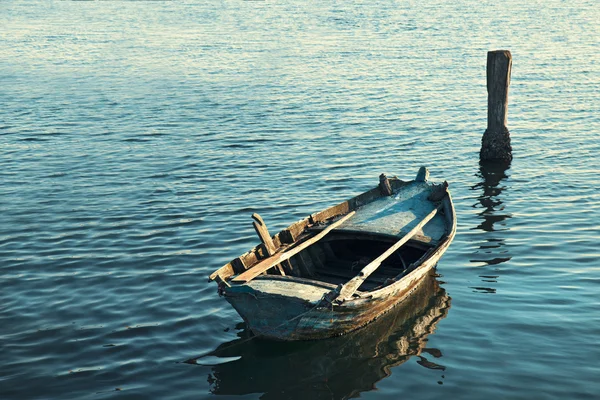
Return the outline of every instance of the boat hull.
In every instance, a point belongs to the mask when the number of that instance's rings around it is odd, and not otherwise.
[[[447,183],[436,185],[420,181],[404,182],[390,179],[392,195],[384,195],[376,188],[293,224],[272,238],[272,242],[280,249],[272,256],[267,241],[212,273],[209,279],[218,281],[219,291],[236,310],[256,336],[286,341],[322,339],[346,334],[365,326],[408,298],[433,270],[453,239],[456,229],[456,217]],[[322,238],[333,226],[337,229],[326,238]],[[381,270],[379,277],[375,272]]]
[[[245,285],[231,288],[225,292],[225,297],[245,321],[254,335],[264,338],[287,341],[324,339],[349,333],[368,324],[407,299],[419,286],[428,274],[432,273],[435,263],[429,263],[422,265],[403,280],[386,288],[385,292],[376,297],[369,294],[344,303],[340,305],[335,304],[328,307],[319,307],[320,299],[303,297],[275,295],[270,293],[252,289]],[[281,284],[281,279],[274,279],[273,285]],[[331,289],[324,289],[323,293],[327,292]]]

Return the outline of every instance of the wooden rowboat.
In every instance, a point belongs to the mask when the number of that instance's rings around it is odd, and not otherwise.
[[[314,214],[291,225],[271,238],[262,218],[254,213],[254,226],[262,243],[214,272],[208,279],[218,283],[219,293],[227,299],[245,321],[252,332],[257,336],[282,340],[301,340],[320,339],[344,334],[364,326],[407,298],[434,267],[453,239],[456,228],[456,216],[447,183],[437,184],[427,182],[429,172],[423,166],[413,181],[406,181],[381,175],[379,186],[349,200]]]

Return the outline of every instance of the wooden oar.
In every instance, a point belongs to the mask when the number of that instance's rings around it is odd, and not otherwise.
[[[330,302],[339,298],[338,302],[342,302],[351,299],[352,296],[361,285],[381,264],[381,263],[408,241],[428,222],[437,214],[438,210],[442,208],[441,203],[437,208],[432,211],[424,218],[409,232],[397,242],[382,254],[362,269],[359,274],[346,283],[339,286],[334,291],[329,293],[326,297]]]
[[[272,256],[261,261],[253,267],[244,272],[233,279],[232,282],[247,282],[276,265],[288,259],[318,241],[326,235],[332,230],[340,225],[354,215],[356,211],[352,211],[337,221],[328,226],[324,230],[290,250],[283,253],[275,254]]]

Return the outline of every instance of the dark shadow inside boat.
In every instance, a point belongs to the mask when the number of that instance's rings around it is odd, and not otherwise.
[[[335,285],[346,283],[358,274],[362,269],[392,246],[398,240],[395,236],[352,231],[339,230],[332,232],[324,238],[291,258],[288,264],[283,265],[286,276],[291,276],[310,279]],[[426,254],[428,250],[434,247],[433,243],[428,243],[416,240],[410,240],[407,244],[396,251],[382,263],[380,267],[357,289],[362,292],[375,290],[381,287],[389,280],[399,277]],[[280,274],[279,270],[274,268],[268,273],[275,274]]]
[[[428,337],[435,329],[438,322],[446,316],[450,307],[450,298],[432,275],[428,275],[419,285],[413,295],[368,326],[343,336],[323,340],[296,342],[280,342],[256,338],[249,340],[251,333],[246,328],[238,333],[239,339],[223,344],[209,355],[222,360],[236,360],[212,366],[212,371],[208,378],[212,393],[218,395],[242,395],[254,393],[264,393],[260,399],[275,399],[284,398],[295,399],[344,398],[357,397],[362,392],[373,390],[377,382],[391,375],[393,368],[418,355],[417,363],[427,368],[438,370],[445,370],[438,360],[442,355],[441,349],[427,347]]]

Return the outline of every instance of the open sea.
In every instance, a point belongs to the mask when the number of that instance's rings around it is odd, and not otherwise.
[[[600,7],[597,0],[417,0],[277,1],[4,1],[0,6],[0,399],[439,399],[587,399],[600,397]],[[457,237],[437,266],[438,276],[424,287],[408,309],[396,309],[363,331],[331,340],[290,344],[251,339],[240,317],[207,280],[208,274],[258,243],[249,215],[260,212],[272,234],[310,214],[376,186],[380,172],[412,180],[421,165],[429,166],[432,181],[449,181],[458,217]],[[486,53],[508,48],[514,56],[508,115],[514,155],[511,167],[480,166],[478,153],[487,122]],[[195,364],[183,362],[202,355]]]

